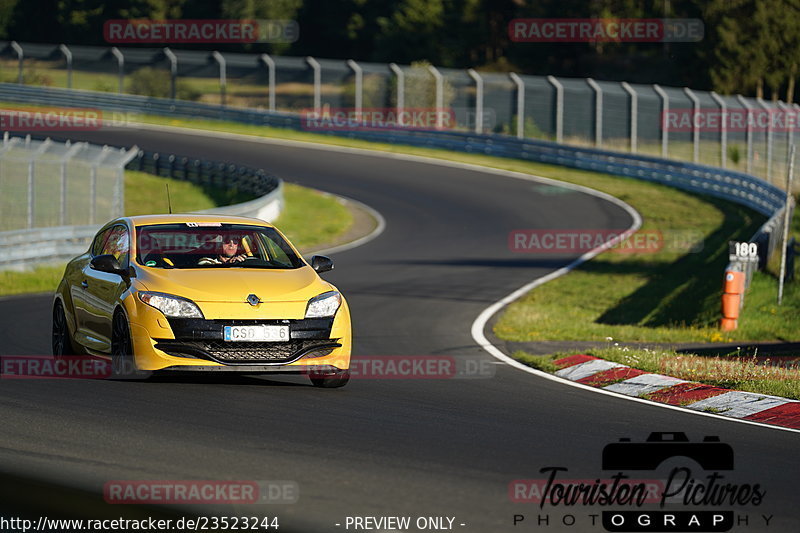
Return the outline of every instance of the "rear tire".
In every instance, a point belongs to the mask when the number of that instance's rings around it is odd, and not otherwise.
[[[76,355],[75,350],[73,349],[68,326],[63,306],[60,300],[57,300],[53,308],[53,313],[51,341],[52,353],[55,358],[61,358]]]
[[[312,383],[315,387],[324,388],[339,388],[344,386],[349,382],[350,376],[350,370],[343,370],[334,373],[318,374],[312,374],[310,377]]]

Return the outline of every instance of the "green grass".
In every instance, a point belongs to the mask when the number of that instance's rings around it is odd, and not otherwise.
[[[303,249],[332,240],[346,231],[352,223],[352,215],[335,197],[293,184],[284,184],[285,204],[283,212],[275,223],[299,249]],[[205,188],[183,181],[159,177],[136,171],[126,171],[125,182],[125,214],[132,216],[167,212],[166,189],[165,184],[169,184],[173,212],[189,212],[221,206],[248,200],[249,196],[223,189]],[[0,271],[0,296],[54,291],[63,274],[64,266],[43,265],[27,271]]]
[[[293,184],[286,183],[284,188],[285,206],[279,217],[274,223],[300,250],[306,249],[331,241],[349,229],[353,222],[353,218],[349,210],[333,196]]]

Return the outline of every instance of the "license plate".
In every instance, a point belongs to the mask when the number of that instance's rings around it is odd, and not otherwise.
[[[290,340],[289,330],[289,326],[271,325],[251,325],[249,326],[224,326],[224,340],[232,342],[278,342]]]

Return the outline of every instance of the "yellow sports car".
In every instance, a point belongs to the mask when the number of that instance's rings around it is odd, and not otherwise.
[[[253,218],[203,215],[155,215],[120,218],[105,225],[96,235],[88,251],[69,262],[57,290],[53,307],[52,347],[56,357],[82,353],[109,358],[115,368],[129,368],[139,372],[179,370],[307,373],[316,387],[342,387],[350,378],[351,326],[348,305],[341,293],[317,274],[333,269],[331,259],[314,255],[309,264],[274,226]]]

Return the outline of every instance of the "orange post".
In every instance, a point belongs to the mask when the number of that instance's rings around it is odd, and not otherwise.
[[[734,294],[743,294],[745,289],[745,272],[729,270],[725,272],[723,288],[723,293]]]
[[[722,313],[724,318],[733,319],[737,319],[739,316],[741,294],[730,294],[726,293],[722,295]]]

